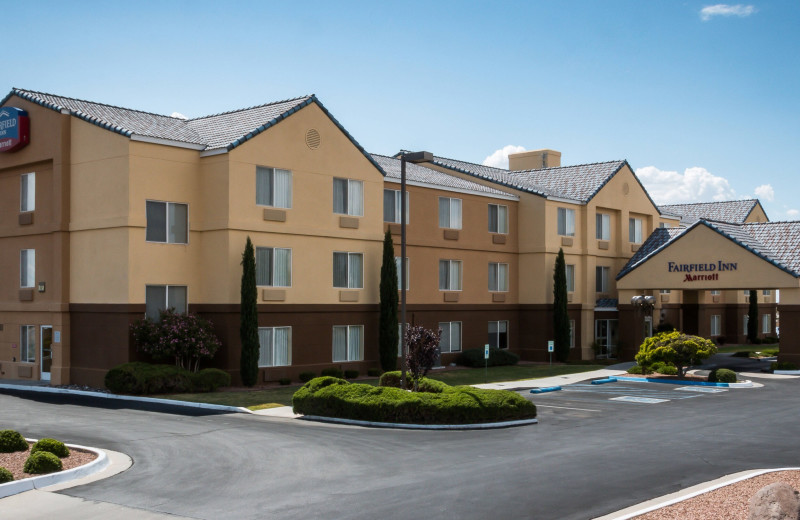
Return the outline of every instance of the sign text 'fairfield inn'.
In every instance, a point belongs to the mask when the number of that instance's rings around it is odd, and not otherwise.
[[[668,262],[668,271],[686,273],[683,282],[700,281],[719,281],[719,272],[735,271],[739,268],[737,262],[726,262],[718,261],[715,263],[699,263],[691,264]]]
[[[12,107],[0,107],[0,153],[16,151],[24,147],[29,143],[30,139],[29,131],[30,127],[28,113],[24,110]]]

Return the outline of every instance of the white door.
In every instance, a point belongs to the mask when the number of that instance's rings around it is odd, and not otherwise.
[[[40,379],[43,381],[50,381],[51,377],[52,354],[53,326],[41,326],[40,343],[40,354],[41,374]]]

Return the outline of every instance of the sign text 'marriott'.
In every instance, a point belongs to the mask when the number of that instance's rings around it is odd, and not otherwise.
[[[668,262],[668,268],[669,272],[679,272],[686,273],[683,282],[702,281],[719,281],[719,272],[735,271],[739,268],[737,262],[724,262],[720,260],[714,263],[690,263],[692,264],[682,263]],[[691,274],[693,273],[703,273],[701,274]]]

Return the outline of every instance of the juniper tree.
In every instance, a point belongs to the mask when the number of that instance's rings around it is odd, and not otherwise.
[[[397,268],[395,263],[394,250],[391,232],[386,230],[383,246],[383,257],[381,269],[380,288],[379,349],[379,356],[382,370],[386,372],[396,370],[399,337],[398,326],[398,277]]]
[[[568,358],[570,346],[570,331],[569,318],[567,308],[567,290],[566,267],[563,249],[559,249],[555,264],[554,273],[554,310],[553,314],[554,338],[554,347],[556,359],[560,362],[565,362]]]
[[[242,271],[240,317],[240,329],[241,349],[240,372],[242,383],[246,386],[254,386],[258,378],[258,364],[259,350],[258,327],[257,296],[255,261],[255,252],[251,241],[248,235],[242,258]]]

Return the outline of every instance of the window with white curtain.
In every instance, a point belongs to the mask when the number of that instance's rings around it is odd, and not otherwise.
[[[508,205],[488,204],[488,223],[489,221],[488,230],[492,233],[508,234]]]
[[[490,348],[507,349],[508,347],[508,321],[488,321],[488,341]]]
[[[610,214],[596,213],[596,239],[606,241],[610,240]]]
[[[36,358],[37,346],[35,333],[37,327],[34,325],[20,325],[20,361],[32,363]]]
[[[765,334],[770,334],[771,332],[771,314],[763,314],[762,317],[762,333]]]
[[[334,213],[354,216],[363,216],[363,182],[356,180],[340,178],[333,178],[333,209]]]
[[[333,252],[333,286],[336,288],[343,288],[358,289],[363,288],[363,253],[337,252]]]
[[[567,287],[567,292],[574,292],[575,288],[575,266],[571,264],[565,264],[566,283]]]
[[[160,311],[169,309],[173,309],[177,313],[187,313],[187,287],[176,285],[147,285],[145,301],[146,307],[146,316],[154,320],[158,320]]]
[[[721,333],[721,315],[712,315],[711,318],[710,331],[710,335],[715,336],[719,336]]]
[[[258,366],[263,367],[288,366],[291,365],[291,327],[270,327],[262,328],[258,328],[259,346],[260,344]]]
[[[563,236],[575,236],[575,211],[574,209],[559,207],[557,210],[557,234]]]
[[[439,260],[439,290],[457,291],[462,289],[461,277],[462,271],[462,262],[458,260]]]
[[[606,266],[596,266],[596,292],[605,293],[609,291],[609,276],[610,268]]]
[[[771,290],[762,290],[762,295],[765,296],[770,296],[771,294]]]
[[[401,190],[384,189],[384,222],[391,223],[401,223]],[[406,225],[409,221],[409,195],[407,191],[406,194],[405,209]]]
[[[188,205],[180,203],[153,201],[149,200],[146,203],[146,216],[147,220],[146,231],[146,240],[150,242],[155,242],[184,244],[188,243]]]
[[[35,210],[35,173],[21,174],[20,199],[20,212],[30,212]]]
[[[445,197],[439,197],[439,228],[461,229],[462,225],[462,199]]]
[[[441,354],[461,351],[461,340],[462,322],[441,322],[438,324],[441,331],[441,336],[439,345]]]
[[[290,287],[292,283],[292,250],[288,248],[276,248],[256,247],[256,285],[261,286],[284,287]]]
[[[35,286],[35,249],[23,249],[20,253],[20,288],[31,288]]]
[[[629,242],[637,244],[641,244],[643,241],[643,220],[639,218],[629,218]]]
[[[258,166],[256,168],[256,204],[266,206],[281,208],[292,208],[292,172],[288,170]]]
[[[395,261],[396,269],[398,277],[398,289],[402,288],[401,271],[401,257],[395,257]],[[409,279],[409,262],[410,262],[408,258],[406,258],[406,271],[405,282],[406,290],[408,290],[410,286]]]
[[[363,360],[364,329],[363,325],[349,325],[345,326],[333,326],[333,362],[339,362],[358,361]]]
[[[489,283],[488,281],[489,291],[508,291],[508,264],[504,263],[499,263],[489,262]]]

